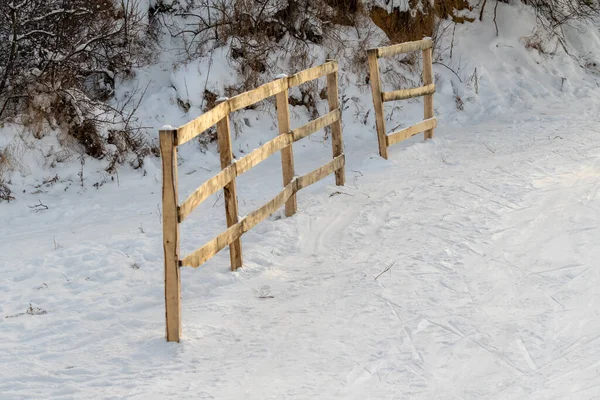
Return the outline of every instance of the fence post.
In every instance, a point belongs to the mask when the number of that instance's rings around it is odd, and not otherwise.
[[[423,65],[423,82],[424,86],[426,86],[433,83],[432,60],[432,48],[424,49],[422,53]],[[424,98],[424,119],[428,119],[434,117],[433,99],[433,95],[426,95]],[[424,136],[425,140],[433,138],[433,128],[424,132]]]
[[[290,132],[290,121],[288,99],[288,90],[286,86],[286,89],[276,95],[276,104],[279,132],[279,134],[286,134]],[[281,155],[283,175],[283,187],[287,186],[292,180],[294,176],[294,161],[292,144],[289,145],[281,150]],[[297,205],[296,192],[290,197],[285,204],[285,215],[289,217],[295,214],[297,210]],[[282,74],[277,77],[279,79],[286,79],[287,75]]]
[[[179,342],[181,331],[181,301],[179,255],[179,226],[177,209],[178,205],[177,149],[176,144],[177,130],[161,130],[159,134],[163,177],[162,197],[164,265],[165,308],[166,316],[166,339],[170,342]]]
[[[377,132],[380,156],[387,160],[388,157],[385,122],[384,117],[384,111],[383,107],[380,74],[378,62],[378,49],[368,49],[368,57],[370,73],[370,80],[376,120],[376,128]]]
[[[327,76],[327,93],[330,112],[339,108],[339,98],[338,75],[338,71],[335,71]],[[333,158],[334,158],[343,154],[342,126],[341,123],[341,109],[340,112],[340,119],[331,125]],[[345,182],[345,166],[335,171],[336,185],[343,186]],[[336,63],[337,66],[337,61],[331,60],[327,60],[327,61]]]
[[[227,115],[217,123],[217,131],[220,155],[221,168],[224,169],[232,163],[233,159],[231,142],[229,112],[229,107],[227,107]],[[238,222],[238,203],[236,189],[235,177],[224,188],[225,208],[226,214],[227,226],[230,227]],[[241,240],[239,237],[229,245],[231,269],[233,272],[242,266],[242,255]],[[228,100],[225,98],[221,98],[219,103]]]

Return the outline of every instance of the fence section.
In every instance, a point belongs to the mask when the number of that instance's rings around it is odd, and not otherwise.
[[[435,91],[435,86],[433,82],[432,63],[432,51],[433,43],[430,37],[419,41],[410,42],[368,50],[368,56],[370,72],[370,80],[376,119],[376,126],[380,155],[387,160],[389,146],[411,137],[423,131],[426,139],[433,138],[433,130],[437,125],[437,120],[434,116],[433,103],[433,95]],[[422,51],[423,59],[423,87],[386,92],[382,91],[378,59],[420,50]],[[424,96],[424,121],[412,126],[393,133],[389,135],[386,134],[385,118],[383,104],[386,102],[407,99]]]
[[[176,129],[161,130],[159,134],[163,168],[163,234],[165,261],[165,285],[166,335],[168,341],[179,341],[181,334],[180,276],[179,271],[180,266],[198,267],[229,245],[231,269],[234,270],[242,266],[242,248],[240,239],[243,234],[272,214],[285,203],[286,216],[292,216],[297,210],[296,192],[335,172],[336,185],[343,185],[345,180],[345,157],[343,152],[341,118],[338,95],[338,66],[336,61],[330,61],[322,65],[300,72],[292,76],[286,76],[234,97],[223,101],[211,110],[187,124]],[[221,171],[198,187],[181,205],[178,200],[177,147],[191,140],[216,124],[220,151]],[[232,158],[229,114],[263,100],[275,95],[280,135],[238,160]],[[282,154],[283,190],[263,206],[239,220],[236,190],[236,178],[278,151]],[[179,226],[206,198],[222,189],[224,190],[226,216],[228,228],[209,242],[192,253],[182,258],[179,253]],[[291,130],[289,112],[288,89],[323,76],[327,76],[327,92],[330,112],[301,127]],[[333,160],[303,176],[294,177],[294,166],[292,144],[327,126],[331,126]]]

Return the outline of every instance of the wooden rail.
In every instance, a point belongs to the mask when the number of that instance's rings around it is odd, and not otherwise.
[[[387,160],[389,146],[423,131],[425,139],[433,139],[433,130],[437,125],[437,121],[434,115],[433,102],[433,95],[435,91],[435,85],[433,81],[432,64],[432,54],[433,42],[429,37],[419,41],[410,42],[368,50],[371,89],[375,111],[376,121],[376,128],[380,155]],[[422,87],[384,92],[381,86],[381,80],[378,59],[414,51],[422,51],[423,61]],[[412,98],[424,96],[424,121],[387,136],[386,131],[383,102],[387,102]]]
[[[329,61],[322,65],[302,71],[289,77],[285,76],[250,91],[225,100],[198,118],[176,129],[161,130],[159,134],[162,160],[163,180],[163,240],[165,259],[165,287],[166,333],[167,341],[179,342],[181,335],[181,300],[180,266],[198,267],[229,245],[231,269],[235,270],[243,265],[241,239],[243,234],[268,217],[285,204],[286,217],[293,215],[297,211],[296,193],[335,172],[336,185],[345,185],[345,157],[343,151],[341,117],[338,94],[338,66],[336,61]],[[182,204],[178,203],[177,147],[191,140],[216,124],[219,144],[221,171],[198,187]],[[239,160],[234,160],[231,153],[230,113],[247,107],[275,95],[279,130],[279,135]],[[236,178],[279,151],[282,157],[283,190],[263,206],[238,221],[238,202],[236,192]],[[182,259],[179,254],[179,226],[190,214],[197,207],[210,196],[223,188],[227,223],[228,228],[203,246]],[[329,113],[291,131],[290,125],[288,88],[327,76],[327,90]],[[303,176],[294,177],[294,168],[292,144],[327,126],[331,126],[333,160]]]

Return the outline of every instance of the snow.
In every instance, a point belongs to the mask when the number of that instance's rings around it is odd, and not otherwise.
[[[598,29],[589,27],[585,39],[567,27],[575,57],[558,52],[552,57],[525,49],[522,37],[530,34],[536,18],[527,7],[498,3],[499,38],[492,23],[457,25],[452,59],[444,52],[441,62],[454,68],[460,76],[437,64],[435,107],[440,123],[434,140],[423,143],[421,135],[389,148],[390,161],[379,158],[369,88],[346,56],[340,60],[347,186],[336,187],[332,176],[298,193],[298,214],[286,219],[281,210],[242,237],[244,268],[230,273],[227,249],[198,269],[182,268],[183,342],[165,343],[164,326],[160,160],[148,156],[142,171],[121,168],[117,175],[107,176],[102,161],[76,157],[50,166],[48,154],[62,152],[59,139],[52,134],[35,141],[14,125],[3,126],[0,145],[13,147],[22,166],[9,174],[17,200],[0,204],[0,399],[61,398],[201,399],[392,398],[429,399],[593,399],[600,393],[598,367],[600,316],[597,310],[600,192],[600,148],[597,144],[598,76],[593,64],[600,53]],[[205,83],[217,94],[237,80],[222,48],[214,54],[174,66],[166,51],[155,65],[136,71],[135,82],[122,82],[115,92],[119,102],[150,83],[138,116],[146,127],[178,126],[200,114]],[[280,158],[276,154],[237,180],[241,216],[257,209],[282,189]],[[223,198],[219,193],[206,200],[181,226],[181,255],[187,255],[225,229]],[[233,114],[234,157],[241,157],[277,134],[274,111],[268,107]],[[180,148],[180,200],[221,169],[215,145],[202,151],[191,143]],[[319,133],[293,145],[297,176],[331,160],[331,142]],[[421,120],[423,103],[411,101],[387,108],[389,130]],[[292,107],[292,129],[309,120],[304,107]],[[188,114],[177,107],[177,98],[190,102]],[[405,80],[418,80],[418,74],[402,70]],[[355,51],[350,30],[345,52]],[[457,110],[457,94],[463,100],[464,110]],[[392,72],[383,83],[392,88]]]
[[[160,186],[153,180],[159,166],[145,177],[127,173],[101,193],[89,191],[77,196],[64,196],[61,190],[43,197],[49,210],[35,213],[18,203],[3,206],[1,312],[6,317],[27,311],[29,304],[48,312],[42,315],[24,315],[1,319],[0,392],[7,398],[65,397],[166,398],[176,393],[181,398],[491,398],[592,398],[597,392],[598,331],[600,320],[596,308],[600,238],[598,231],[600,155],[595,139],[594,111],[568,112],[559,108],[487,121],[477,125],[440,127],[433,142],[401,144],[390,149],[391,161],[380,160],[371,149],[347,149],[347,186],[335,187],[331,178],[299,193],[299,213],[291,218],[271,217],[243,237],[245,268],[229,273],[226,250],[198,269],[182,269],[184,340],[179,344],[164,342],[161,232],[158,213]],[[209,199],[182,227],[182,254],[202,244],[224,225],[223,204]],[[263,182],[281,183],[276,159],[266,169],[239,186],[243,213],[264,203]],[[198,171],[194,176],[196,183],[215,172]]]

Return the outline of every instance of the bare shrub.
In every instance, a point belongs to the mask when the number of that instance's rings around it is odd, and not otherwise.
[[[574,21],[590,21],[600,16],[600,3],[595,0],[554,0],[550,1],[544,0],[523,0],[524,3],[530,5],[536,11],[539,25],[548,33],[559,38],[562,45],[566,45],[562,29],[564,25]]]
[[[540,31],[536,29],[531,36],[520,38],[524,43],[525,47],[530,50],[537,50],[540,55],[547,54],[543,46],[544,41],[543,36]]]
[[[132,67],[146,60],[149,43],[144,39],[145,26],[139,0],[22,0],[18,2],[0,2],[0,120],[13,119],[18,115],[27,115],[25,119],[15,120],[30,128],[36,138],[41,138],[49,128],[58,129],[74,138],[83,148],[85,153],[93,157],[102,158],[106,156],[106,137],[102,133],[105,124],[126,122],[105,101],[113,96],[115,80],[118,75],[125,77],[130,76]]]
[[[0,201],[4,201],[11,202],[9,201],[16,199],[14,198],[16,197],[12,196],[12,192],[10,188],[0,179]]]

